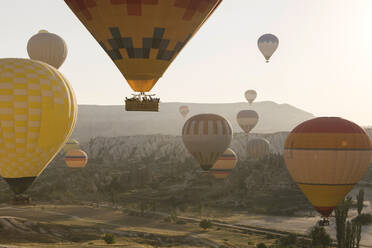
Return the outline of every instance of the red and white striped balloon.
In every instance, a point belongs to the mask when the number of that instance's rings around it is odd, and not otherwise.
[[[239,125],[246,134],[247,134],[257,125],[259,118],[259,117],[256,111],[252,110],[243,110],[239,112],[237,116],[237,121]]]
[[[232,129],[230,123],[226,119],[221,116],[213,114],[200,114],[192,117],[186,121],[183,127],[182,134],[183,141],[187,149],[197,160],[203,170],[208,171],[228,147],[230,145],[232,138]]]

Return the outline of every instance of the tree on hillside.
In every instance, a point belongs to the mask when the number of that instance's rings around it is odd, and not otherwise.
[[[316,225],[311,230],[309,235],[311,239],[312,248],[313,247],[320,247],[325,248],[330,246],[332,242],[332,240],[330,236],[326,231],[324,227]]]
[[[205,230],[207,230],[207,229],[212,227],[212,222],[210,220],[206,219],[202,219],[199,224],[199,226]]]
[[[360,242],[361,238],[362,226],[363,225],[362,220],[362,211],[364,207],[364,190],[362,189],[360,189],[358,194],[357,197],[357,206],[358,214],[357,218],[352,221],[357,223],[356,228],[356,247],[359,247]]]
[[[111,201],[114,207],[117,203],[117,194],[120,189],[121,185],[120,184],[118,176],[114,177],[113,178],[109,184],[107,186],[107,191],[110,196]]]
[[[363,207],[364,207],[363,202],[364,204],[364,190],[362,189],[360,189],[358,194],[357,197],[357,205],[358,215],[361,215]]]
[[[336,236],[337,240],[338,248],[345,248],[344,244],[345,242],[346,222],[346,221],[348,214],[349,208],[351,207],[352,201],[351,197],[347,197],[341,204],[339,204],[335,210],[336,228]]]
[[[336,230],[337,234],[336,235],[338,244],[338,248],[359,248],[359,244],[361,239],[362,225],[358,218],[356,218],[351,221],[347,221],[348,212],[353,203],[351,197],[347,197],[335,210],[336,226]],[[361,188],[357,197],[357,201],[358,217],[362,215],[364,192]]]

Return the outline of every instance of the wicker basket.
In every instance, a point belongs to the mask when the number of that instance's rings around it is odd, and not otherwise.
[[[135,101],[131,99],[127,99],[126,101],[125,99],[125,107],[126,111],[147,111],[158,112],[159,110],[159,102],[158,100],[150,101]]]

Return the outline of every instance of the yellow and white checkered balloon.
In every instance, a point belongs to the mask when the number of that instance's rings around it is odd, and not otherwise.
[[[71,134],[76,121],[77,113],[77,107],[75,97],[72,89],[67,80],[53,67],[41,62],[25,59],[18,59],[9,58],[5,59],[0,59],[0,173],[3,178],[7,179],[37,177],[65,144]]]

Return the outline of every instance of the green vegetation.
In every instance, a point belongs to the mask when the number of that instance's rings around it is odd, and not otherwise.
[[[199,225],[202,229],[206,230],[212,227],[212,222],[210,220],[204,219],[200,221]]]
[[[208,218],[217,218],[222,212],[225,216],[236,211],[246,211],[253,214],[262,214],[288,216],[295,215],[299,211],[306,212],[313,209],[302,193],[292,181],[285,166],[282,155],[272,155],[258,161],[249,160],[245,161],[240,161],[230,177],[225,180],[215,180],[212,176],[200,173],[200,169],[192,158],[187,158],[181,163],[174,164],[168,162],[168,158],[155,159],[150,155],[137,161],[125,161],[118,163],[103,162],[104,158],[91,160],[88,166],[82,170],[72,170],[66,167],[61,155],[50,165],[30,189],[29,193],[35,202],[47,202],[53,204],[88,204],[98,206],[112,206],[133,217],[150,218],[153,213],[159,211],[170,215],[159,217],[167,221],[169,225],[176,223],[178,228],[182,228],[188,224],[176,217],[191,214],[204,220],[199,223],[201,228],[207,230],[211,226],[202,224],[208,222]],[[353,202],[346,208],[340,207],[336,211],[337,227],[341,234],[340,238],[344,244],[349,244],[351,239],[354,245],[359,243],[361,230],[358,225],[365,225],[372,222],[371,215],[362,213],[363,196],[360,192],[355,207],[360,214],[353,221],[347,222],[347,212]],[[269,248],[276,239],[275,247],[309,247],[309,241],[292,235],[280,239],[269,235],[263,239],[258,240],[247,237],[253,234],[248,232],[244,242],[252,247],[264,241]],[[324,229],[317,229],[308,235],[312,240],[313,247],[328,247],[330,239]],[[0,202],[7,202],[13,197],[5,182],[0,181]],[[219,230],[213,228],[206,234]],[[200,230],[196,224],[196,229]]]
[[[112,244],[116,243],[116,239],[114,235],[112,234],[104,234],[102,238],[107,244]]]
[[[364,200],[364,190],[362,189],[361,188],[357,196],[357,207],[358,215],[361,215],[362,214],[362,210],[364,206],[363,204]]]
[[[357,197],[357,204],[358,216],[351,221],[347,221],[348,213],[349,209],[352,207],[353,203],[352,198],[348,197],[335,209],[336,227],[337,235],[336,233],[338,248],[359,248],[359,244],[361,239],[362,229],[362,223],[368,223],[370,220],[370,216],[368,217],[362,213],[363,208],[364,192],[361,188]]]
[[[351,207],[352,201],[350,197],[349,197],[343,201],[335,210],[336,228],[336,239],[337,237],[338,248],[345,248],[344,243],[345,245],[346,227],[346,221],[348,214],[349,208]]]
[[[172,209],[176,209],[181,213],[185,211],[199,213],[200,217],[207,216],[212,211],[247,211],[251,213],[289,216],[293,215],[298,211],[307,211],[312,208],[302,193],[292,181],[285,166],[282,155],[271,155],[259,161],[251,160],[239,161],[233,173],[225,180],[216,180],[210,175],[200,173],[199,167],[193,159],[188,157],[182,162],[176,164],[170,163],[168,158],[155,159],[151,156],[131,161],[124,161],[117,163],[104,162],[109,157],[90,159],[87,167],[80,170],[72,170],[65,165],[61,154],[45,170],[32,186],[28,192],[35,202],[48,202],[58,204],[75,204],[91,202],[97,204],[109,204],[113,206],[134,208],[144,214],[150,211],[168,212]],[[13,196],[4,181],[0,180],[0,203],[9,201]]]
[[[264,243],[260,243],[256,245],[256,248],[267,248],[267,247]]]
[[[330,246],[332,242],[330,235],[328,234],[324,228],[317,225],[311,229],[311,230],[309,235],[311,239],[311,243],[313,247],[318,247],[325,248]]]
[[[297,241],[297,235],[295,234],[290,234],[287,236],[281,237],[279,240],[279,242],[280,246],[285,247],[292,246],[296,245]]]
[[[372,215],[370,214],[365,214],[363,213],[357,216],[351,221],[356,222],[357,222],[361,224],[362,226],[366,225],[370,225],[372,222]]]
[[[29,193],[38,206],[42,201],[59,206],[72,204],[90,206],[95,210],[110,209],[116,209],[120,216],[130,216],[129,220],[134,220],[135,224],[150,221],[156,222],[143,230],[146,232],[158,225],[167,225],[172,226],[172,230],[187,229],[190,224],[177,216],[197,216],[204,220],[199,223],[194,223],[192,229],[186,233],[200,232],[202,228],[209,231],[202,234],[210,237],[214,235],[211,239],[221,241],[227,248],[232,243],[237,247],[308,247],[328,247],[330,243],[330,237],[323,228],[313,229],[309,235],[312,245],[309,240],[294,234],[281,238],[275,235],[261,235],[258,239],[253,232],[231,232],[227,238],[224,234],[228,232],[223,228],[211,228],[211,223],[208,219],[217,219],[221,213],[228,218],[230,213],[246,211],[250,214],[262,214],[288,216],[305,213],[313,209],[302,193],[292,181],[285,166],[282,155],[272,155],[258,161],[251,160],[239,161],[231,176],[225,180],[215,180],[212,176],[200,173],[199,167],[193,159],[187,157],[183,162],[171,163],[168,157],[154,158],[153,154],[139,158],[112,163],[113,159],[106,157],[91,159],[87,167],[81,170],[72,170],[66,167],[62,155],[55,159],[30,189]],[[363,196],[360,192],[355,208],[361,214],[349,223],[343,220],[344,245],[348,244],[351,239],[356,245],[360,236],[357,222],[363,225],[371,222],[371,216],[366,214],[362,213]],[[0,202],[7,202],[12,198],[12,194],[5,183],[0,181]],[[100,232],[96,232],[98,243],[102,243]],[[116,233],[118,246],[121,241],[122,237]],[[154,217],[154,212],[168,213]],[[119,224],[128,225],[125,221],[120,222],[115,218]],[[151,240],[155,245],[159,241]],[[166,241],[170,246],[173,241]],[[221,240],[221,235],[227,241]]]

